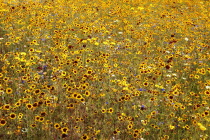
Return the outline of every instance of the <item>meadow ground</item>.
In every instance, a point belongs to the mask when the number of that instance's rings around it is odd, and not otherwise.
[[[0,0],[0,139],[11,140],[62,139],[71,140],[86,139],[97,140],[205,140],[210,139],[210,117],[209,113],[210,107],[210,77],[209,10],[209,1],[205,0],[77,0],[29,0],[23,1],[19,0]]]

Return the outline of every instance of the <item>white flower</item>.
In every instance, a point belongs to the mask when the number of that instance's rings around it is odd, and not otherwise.
[[[112,140],[115,140],[115,137],[112,137]]]
[[[175,73],[171,74],[174,76],[177,76],[177,74]]]
[[[118,32],[118,34],[123,34],[123,32]]]
[[[0,91],[0,95],[3,95],[5,92],[1,90]]]
[[[186,36],[185,39],[187,42],[189,40]]]
[[[190,65],[189,63],[184,63],[185,66]]]
[[[21,130],[23,133],[28,132],[28,129],[26,128],[22,128],[22,130]]]
[[[206,89],[210,89],[210,86],[206,86]]]

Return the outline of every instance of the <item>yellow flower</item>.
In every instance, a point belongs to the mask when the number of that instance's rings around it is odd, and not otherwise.
[[[141,120],[141,122],[143,125],[147,125],[147,120]]]
[[[82,43],[87,43],[87,40],[83,40]]]
[[[13,134],[13,132],[11,131],[7,131],[8,136],[9,135]]]
[[[145,8],[143,7],[139,7],[136,9],[142,10]]]
[[[67,133],[69,129],[66,127],[65,127],[61,129],[62,131],[62,133]]]
[[[107,65],[105,62],[104,67],[108,67],[108,63]]]
[[[4,126],[7,122],[5,119],[0,119],[0,126]]]
[[[11,42],[6,42],[5,45],[7,46],[11,44]]]
[[[126,116],[126,114],[125,113],[121,113],[122,116]]]
[[[6,9],[1,9],[0,12],[4,12],[4,11],[8,12],[10,10]]]
[[[210,122],[210,118],[205,118],[206,121]]]
[[[108,42],[104,41],[103,44],[108,45]]]
[[[171,130],[175,128],[175,126],[171,125],[169,125],[169,127]]]
[[[197,124],[202,131],[204,131],[208,129],[201,124],[202,123],[197,123]]]
[[[62,71],[61,76],[66,76],[66,72],[64,71]]]
[[[101,98],[102,97],[106,95],[103,93],[100,94]]]
[[[122,89],[124,90],[129,90],[127,86]]]
[[[36,50],[35,52],[39,53],[43,52],[41,50]]]
[[[97,42],[95,42],[95,45],[98,46],[100,44]]]
[[[117,65],[115,62],[114,67],[118,67],[118,63]]]
[[[112,45],[116,45],[116,43],[114,42],[109,43]]]
[[[108,108],[110,109],[107,109],[108,114],[109,113],[113,113],[114,109],[112,108]]]
[[[24,55],[25,57],[26,53],[25,52],[21,52],[20,55]]]
[[[98,131],[95,131],[95,135],[99,134],[100,132],[100,130],[96,130]]]
[[[10,88],[7,88],[6,91],[7,94],[10,94],[14,91]]]
[[[163,86],[159,85],[155,85],[155,87],[162,89],[165,88]]]

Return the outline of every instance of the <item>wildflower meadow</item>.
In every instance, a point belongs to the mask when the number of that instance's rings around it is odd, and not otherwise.
[[[206,0],[0,0],[0,140],[126,140],[210,140],[210,34],[210,2]]]

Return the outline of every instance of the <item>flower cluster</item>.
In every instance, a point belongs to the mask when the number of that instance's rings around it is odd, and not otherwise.
[[[209,112],[210,100],[210,57],[208,13],[209,3],[205,0],[194,1],[190,0],[147,0],[143,1],[135,0],[93,0],[89,1],[79,0],[54,0],[50,1],[40,0],[29,0],[22,2],[15,0],[0,0],[0,139],[35,139],[39,138],[56,139],[70,139],[74,140],[81,139],[85,140],[90,139],[98,140],[103,139],[154,139],[168,140],[209,139],[210,119]]]

